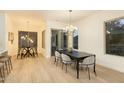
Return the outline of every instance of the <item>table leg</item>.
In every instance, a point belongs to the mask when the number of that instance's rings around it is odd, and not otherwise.
[[[79,79],[79,61],[77,59],[77,79]]]

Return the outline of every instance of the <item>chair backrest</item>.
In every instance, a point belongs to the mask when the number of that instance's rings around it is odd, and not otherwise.
[[[33,47],[34,52],[37,53],[37,47]]]
[[[55,57],[61,57],[61,54],[57,51],[55,51]]]
[[[86,57],[83,61],[83,64],[88,64],[86,65],[90,64],[88,65],[92,64],[90,65],[95,64],[95,56],[88,56],[90,57]]]
[[[20,53],[21,54],[26,54],[27,48],[21,48]]]
[[[62,53],[61,55],[62,59],[62,61],[71,61],[71,58],[67,55]]]
[[[18,48],[18,54],[21,54],[24,48]]]

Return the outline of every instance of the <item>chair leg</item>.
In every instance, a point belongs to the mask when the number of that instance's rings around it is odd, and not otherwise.
[[[90,71],[88,65],[87,67],[89,79],[90,81]]]
[[[63,70],[64,63],[62,63],[62,68]]]
[[[0,75],[3,82],[2,72],[0,67]]]
[[[56,59],[55,57],[54,64],[56,63]]]
[[[5,80],[4,76],[4,72],[3,74],[4,70],[2,72],[3,67],[1,68],[0,69],[0,73],[3,84],[4,82],[4,78]]]
[[[95,67],[95,64],[94,67],[94,73],[96,77],[97,75]]]
[[[4,67],[5,67],[4,65],[2,71],[3,69],[2,73],[3,72],[4,81],[5,79],[5,72]]]
[[[9,74],[9,72],[7,62],[5,62],[6,70],[7,70],[7,74]]]
[[[58,66],[58,59],[56,62],[56,66]]]
[[[19,55],[20,57],[20,54],[17,54],[17,60]]]
[[[8,65],[9,72],[11,72],[10,61],[9,60],[7,61]]]
[[[21,57],[22,60],[22,56],[23,56],[22,54],[20,55]]]
[[[81,63],[81,70],[83,70],[83,67]]]
[[[9,58],[9,62],[10,62],[11,69],[13,69],[11,58]]]
[[[38,53],[36,49],[36,54],[38,58]]]
[[[66,65],[66,74],[67,72],[67,63]]]
[[[94,73],[97,78],[97,74],[95,70]]]
[[[76,69],[76,61],[74,64],[74,69]]]

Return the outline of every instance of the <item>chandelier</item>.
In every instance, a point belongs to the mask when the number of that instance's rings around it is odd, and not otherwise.
[[[77,27],[73,26],[71,23],[71,16],[72,10],[69,10],[69,21],[68,25],[64,28],[64,32],[70,33],[76,31],[77,29]]]

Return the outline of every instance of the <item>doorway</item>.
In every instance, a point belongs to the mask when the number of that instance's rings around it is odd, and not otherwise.
[[[59,49],[63,49],[67,48],[68,41],[67,43],[68,40],[66,39],[68,38],[66,34],[67,33],[62,32],[64,31],[60,29],[51,29],[51,56],[54,56],[55,50]]]

